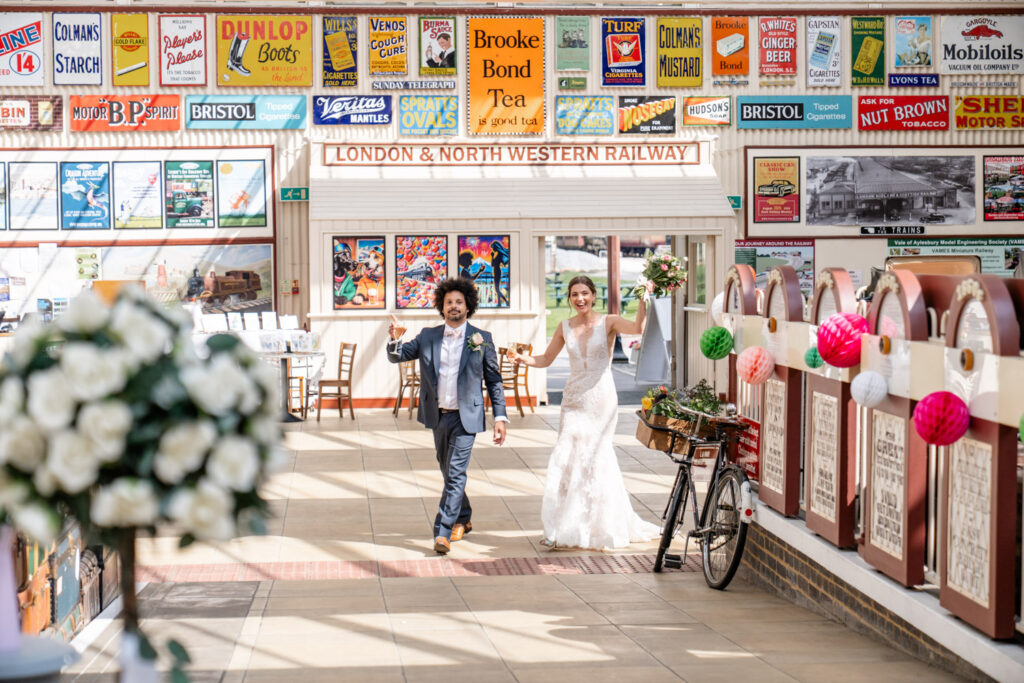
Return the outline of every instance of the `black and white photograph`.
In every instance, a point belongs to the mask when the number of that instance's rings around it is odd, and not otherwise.
[[[927,223],[965,225],[975,223],[975,160],[973,156],[845,156],[808,157],[806,161],[806,224],[811,225],[921,225]]]

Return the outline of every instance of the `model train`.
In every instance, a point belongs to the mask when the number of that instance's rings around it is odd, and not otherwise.
[[[187,285],[186,300],[219,303],[225,302],[234,298],[241,300],[249,300],[256,299],[262,287],[260,275],[254,271],[242,270],[227,271],[224,275],[217,275],[212,269],[207,276],[200,276],[197,267]]]

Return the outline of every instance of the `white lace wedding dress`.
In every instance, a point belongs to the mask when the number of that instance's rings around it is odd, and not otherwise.
[[[616,426],[618,401],[610,366],[610,354],[607,342],[606,316],[590,330],[582,330],[579,339],[566,319],[562,324],[571,370],[562,398],[560,424],[556,443],[549,462],[542,511],[545,539],[556,546],[598,549],[623,547],[633,542],[648,541],[661,535],[658,527],[641,519],[633,510],[618,464],[612,441]]]

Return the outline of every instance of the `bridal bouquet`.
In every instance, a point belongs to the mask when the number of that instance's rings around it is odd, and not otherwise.
[[[0,365],[0,521],[5,513],[24,533],[45,544],[58,532],[62,514],[74,515],[89,535],[119,549],[122,563],[122,588],[125,598],[125,640],[122,650],[136,650],[149,660],[156,654],[138,630],[134,572],[135,536],[140,529],[154,533],[158,524],[170,524],[181,533],[181,547],[197,539],[229,539],[240,530],[261,534],[268,507],[257,491],[270,472],[281,465],[278,374],[230,335],[216,335],[200,348],[192,345],[190,317],[182,310],[165,308],[130,287],[110,307],[86,289],[55,323],[28,322],[18,327],[12,349]],[[187,655],[180,646],[170,645],[178,677]]]
[[[635,298],[646,297],[649,283],[654,286],[650,290],[651,295],[656,298],[665,296],[677,289],[686,281],[686,276],[681,259],[669,253],[663,253],[648,256],[643,270],[633,291]]]

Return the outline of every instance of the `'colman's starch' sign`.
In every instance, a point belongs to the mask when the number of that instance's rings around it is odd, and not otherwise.
[[[947,74],[972,73],[1024,73],[1024,15],[965,16],[951,15],[942,17],[941,72]]]

